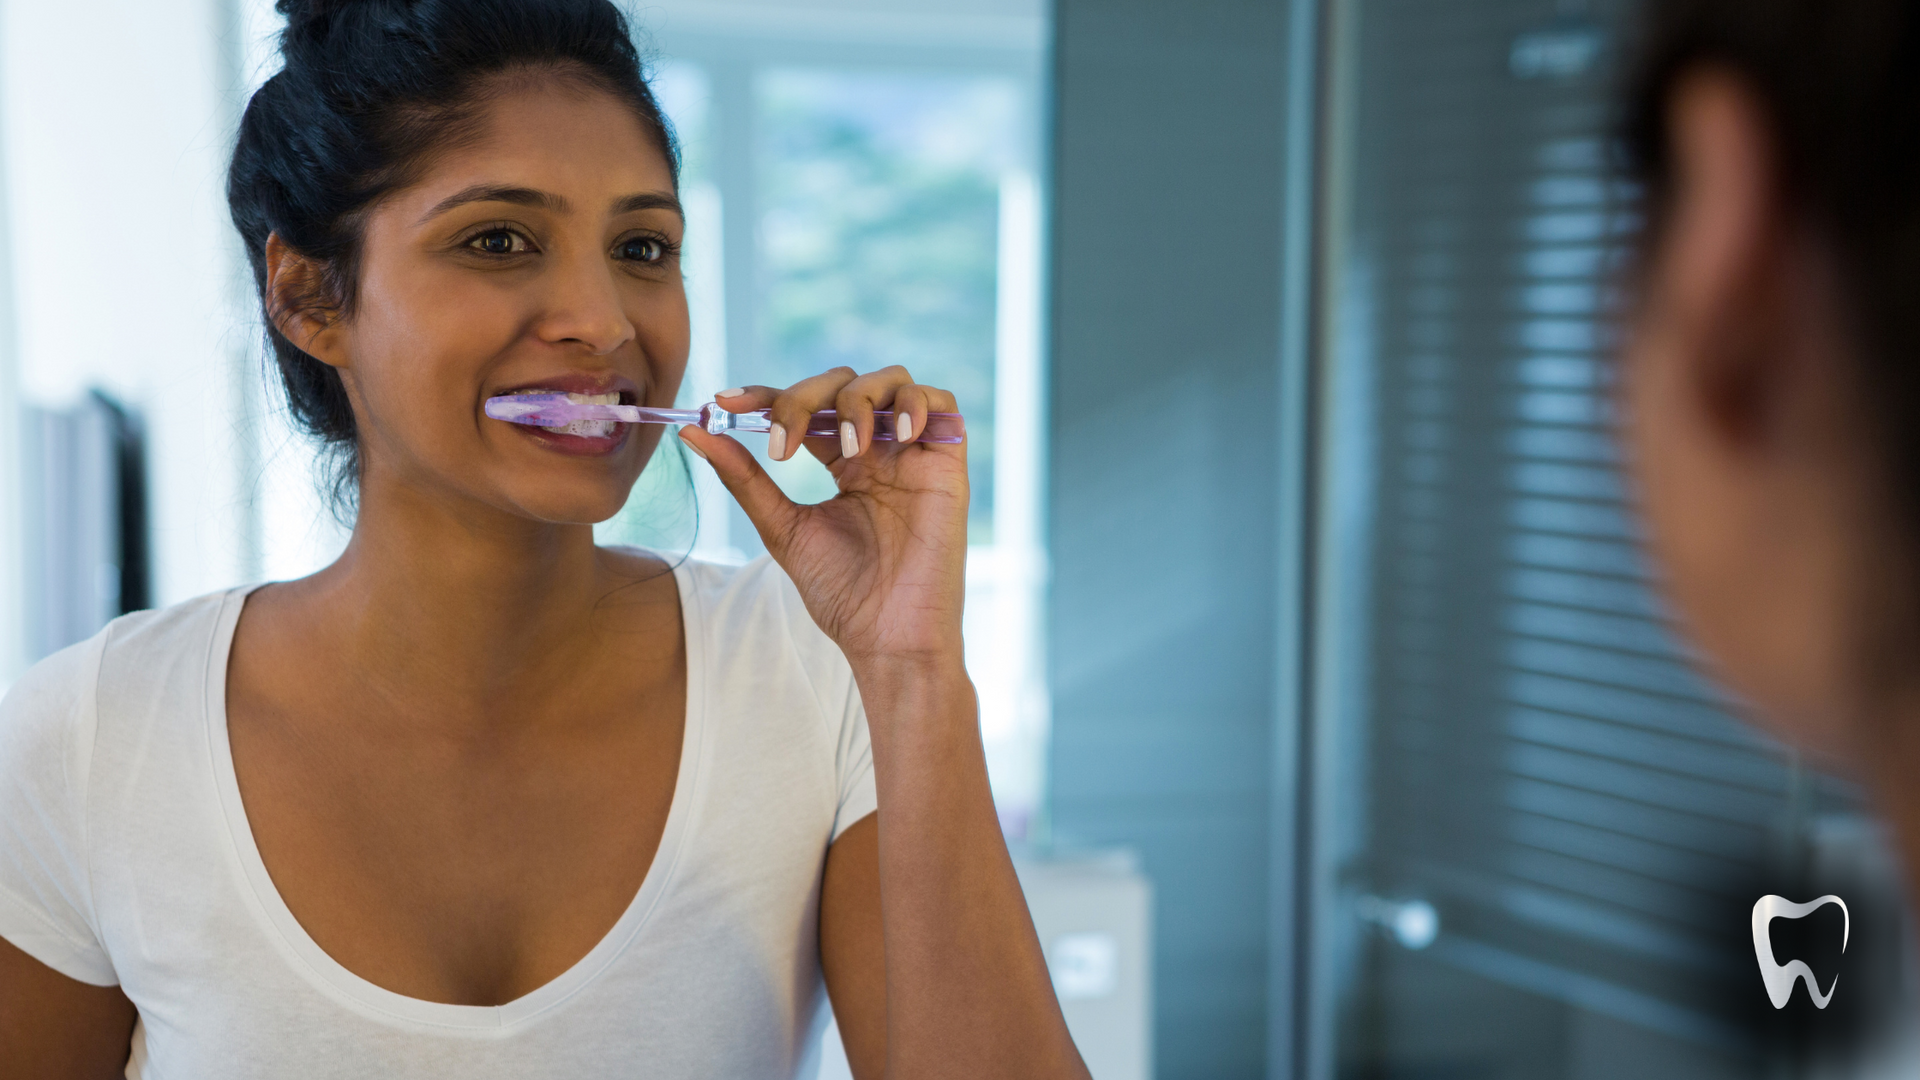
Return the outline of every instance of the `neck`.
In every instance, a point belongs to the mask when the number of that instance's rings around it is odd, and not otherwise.
[[[306,584],[326,611],[341,657],[369,688],[401,703],[428,693],[448,706],[444,714],[477,717],[518,714],[585,675],[596,652],[593,621],[611,592],[633,580],[595,547],[590,525],[541,523],[450,496],[435,497],[391,482],[367,484],[352,539],[341,559]]]

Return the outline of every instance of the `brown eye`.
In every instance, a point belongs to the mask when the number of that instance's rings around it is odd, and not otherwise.
[[[489,255],[502,255],[520,253],[528,248],[517,235],[508,230],[498,229],[483,233],[468,242],[469,247]]]
[[[646,263],[657,263],[664,259],[668,250],[664,242],[654,237],[635,237],[623,241],[617,249],[617,256],[624,260]]]

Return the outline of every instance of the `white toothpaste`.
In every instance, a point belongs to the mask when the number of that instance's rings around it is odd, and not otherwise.
[[[553,432],[591,438],[609,437],[615,433],[617,422],[609,420],[577,420],[564,425],[543,428]],[[567,400],[574,404],[589,404],[616,405],[620,403],[620,395],[618,391],[601,394],[566,393]],[[514,392],[515,395],[528,394],[549,394],[558,392],[550,389],[533,388]]]

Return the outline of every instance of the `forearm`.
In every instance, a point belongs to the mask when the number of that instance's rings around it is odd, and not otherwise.
[[[880,885],[887,988],[887,1075],[894,1080],[921,1080],[932,1077],[1086,1077],[1086,1072],[1065,1028],[1040,949],[994,810],[980,738],[974,689],[957,659],[943,661],[875,662],[855,666],[872,733],[880,816]]]

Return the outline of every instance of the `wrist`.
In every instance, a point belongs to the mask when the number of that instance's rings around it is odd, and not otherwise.
[[[955,672],[964,673],[964,644],[956,626],[953,630],[913,636],[919,639],[907,642],[895,641],[876,645],[870,640],[865,648],[852,647],[846,642],[839,643],[843,654],[857,673],[869,673],[879,678],[949,675]]]
[[[948,702],[974,702],[974,690],[958,649],[927,653],[890,653],[848,658],[869,716],[877,713],[891,713],[895,704],[924,704],[932,698]]]

